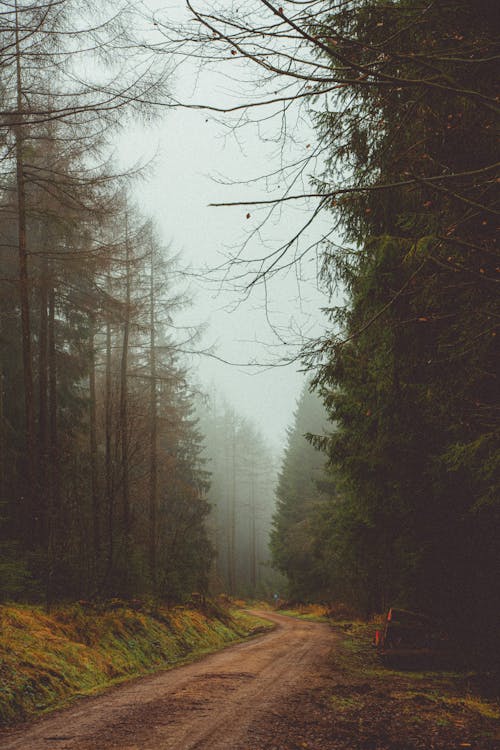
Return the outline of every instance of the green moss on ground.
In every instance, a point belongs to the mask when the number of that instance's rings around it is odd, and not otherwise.
[[[0,724],[9,724],[58,706],[76,696],[94,693],[120,681],[176,665],[221,648],[249,636],[272,628],[272,624],[238,610],[222,610],[216,606],[205,611],[185,607],[167,608],[162,607],[134,609],[115,602],[112,607],[96,607],[86,604],[74,604],[58,608],[48,615],[40,608],[32,606],[0,605]]]

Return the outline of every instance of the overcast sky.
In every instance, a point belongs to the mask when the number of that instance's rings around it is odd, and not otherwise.
[[[229,255],[239,251],[247,239],[246,257],[260,256],[281,245],[309,217],[311,208],[303,203],[274,213],[260,231],[256,232],[265,214],[250,204],[236,207],[210,208],[209,203],[264,198],[281,194],[285,181],[267,181],[267,194],[264,186],[252,180],[278,168],[282,159],[300,157],[314,147],[311,130],[303,123],[293,153],[283,154],[276,143],[263,143],[254,127],[232,132],[201,110],[168,110],[153,126],[128,128],[120,144],[120,158],[127,163],[151,159],[151,167],[146,178],[136,185],[135,192],[141,210],[155,219],[165,245],[170,243],[173,252],[182,251],[181,263],[201,272],[200,277],[193,276],[189,283],[193,304],[185,320],[207,325],[200,347],[212,346],[215,355],[234,364],[225,364],[209,356],[193,357],[195,377],[208,390],[214,385],[240,413],[253,419],[256,425],[278,450],[282,447],[305,376],[299,371],[300,363],[280,367],[280,360],[297,352],[301,335],[316,336],[324,331],[325,320],[320,308],[327,302],[316,286],[316,259],[313,251],[299,268],[295,266],[271,280],[266,287],[259,285],[249,296],[229,282],[221,284],[215,282],[221,274],[210,274],[206,269],[219,267]],[[191,65],[186,65],[176,74],[175,91],[182,91],[183,100],[229,102],[235,84],[212,73],[199,76]],[[326,217],[308,237],[320,236],[328,221]],[[274,368],[245,366],[251,362],[275,364]],[[306,180],[296,185],[296,193],[308,185]],[[275,124],[267,127],[266,134],[272,138]]]

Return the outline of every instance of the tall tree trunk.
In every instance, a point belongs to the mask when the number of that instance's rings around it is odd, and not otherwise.
[[[126,225],[125,252],[126,286],[126,295],[124,311],[122,347],[120,378],[120,423],[121,457],[122,501],[124,542],[125,580],[125,589],[128,594],[129,582],[129,572],[128,565],[130,560],[131,544],[131,525],[129,475],[128,434],[128,361],[130,329],[130,304],[131,290],[130,267],[130,254],[128,232],[128,219],[127,214],[125,220]]]
[[[113,471],[114,463],[112,452],[112,432],[113,428],[112,409],[112,344],[111,325],[109,319],[106,320],[106,356],[105,379],[105,473],[107,517],[107,564],[106,577],[109,583],[113,577],[114,565],[114,483],[113,479],[114,475]],[[110,292],[111,283],[108,275],[108,292]]]
[[[90,325],[91,327],[89,341],[89,425],[90,459],[90,471],[92,506],[92,524],[93,546],[92,564],[93,574],[93,585],[97,587],[100,568],[101,552],[100,515],[99,490],[97,455],[96,405],[95,347],[95,319],[91,315]]]
[[[2,507],[2,503],[6,500],[6,445],[4,419],[4,378],[2,366],[0,364],[0,508]]]
[[[151,250],[150,299],[150,476],[149,499],[149,559],[150,575],[153,594],[156,595],[157,589],[157,497],[158,486],[157,453],[158,415],[157,410],[157,378],[156,355],[155,308],[154,283],[154,253],[152,245]]]
[[[253,460],[250,469],[251,469],[250,480],[250,526],[250,583],[252,593],[255,597],[257,585],[257,571],[256,538],[256,514],[255,491],[255,466]]]
[[[212,562],[213,576],[213,593],[219,593],[220,582],[224,580],[223,571],[221,567],[219,533],[219,503],[212,503],[210,516],[212,533],[211,538],[214,553]],[[211,408],[211,412],[213,415],[213,421],[215,428],[213,435],[213,451],[215,458],[213,466],[214,475],[217,469],[217,464],[221,461],[220,451],[219,430],[216,395],[215,388],[213,388],[210,398]],[[223,438],[222,444],[224,447],[225,441]]]
[[[45,255],[42,259],[42,269],[40,281],[40,292],[38,357],[39,383],[38,436],[39,441],[38,454],[38,486],[39,500],[43,522],[39,541],[47,545],[49,524],[48,519],[48,472],[49,458],[48,425],[49,418],[48,411],[48,285],[48,260]]]
[[[47,514],[48,524],[47,565],[46,590],[46,606],[49,611],[53,601],[53,582],[56,559],[56,520],[59,515],[61,508],[60,500],[58,426],[57,413],[58,406],[57,399],[57,371],[55,317],[55,297],[54,282],[52,278],[48,294],[48,382],[49,404],[49,455],[48,510]]]
[[[24,144],[21,57],[18,16],[18,5],[16,0],[15,5],[16,26],[15,31],[17,100],[15,133],[17,207],[18,233],[19,287],[21,319],[24,400],[25,412],[26,473],[29,522],[29,531],[31,539],[35,536],[39,518],[35,506],[35,427],[33,373],[31,336],[29,276],[26,237],[26,202],[24,164],[23,158]]]
[[[236,424],[235,415],[232,413],[232,457],[231,474],[232,480],[229,501],[228,536],[228,556],[229,590],[232,595],[236,594],[236,552],[235,548],[236,538]]]

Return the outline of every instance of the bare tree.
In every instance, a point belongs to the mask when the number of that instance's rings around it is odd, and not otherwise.
[[[265,138],[282,143],[281,163],[260,178],[269,196],[215,204],[219,206],[240,206],[263,215],[252,235],[257,238],[266,221],[289,205],[299,204],[305,207],[306,219],[293,234],[285,229],[286,240],[268,252],[245,254],[246,244],[214,272],[217,278],[238,285],[244,294],[257,283],[265,284],[276,274],[298,264],[309,254],[319,249],[318,266],[336,256],[341,263],[355,251],[354,243],[339,240],[339,231],[346,235],[345,205],[379,195],[382,200],[399,191],[427,190],[431,202],[441,197],[493,216],[497,211],[491,204],[491,188],[498,170],[498,158],[493,151],[474,168],[454,168],[432,161],[407,160],[389,179],[367,164],[365,170],[352,171],[346,146],[355,119],[364,122],[374,141],[386,132],[375,107],[366,104],[375,90],[382,108],[390,95],[400,129],[414,116],[421,102],[447,100],[451,112],[472,106],[490,127],[499,107],[495,92],[472,74],[494,64],[498,54],[493,39],[478,38],[474,49],[455,31],[431,50],[420,50],[418,31],[434,11],[433,6],[418,2],[413,8],[405,8],[403,26],[395,31],[390,15],[404,12],[396,7],[379,11],[377,34],[361,40],[358,26],[372,9],[370,3],[355,0],[330,3],[258,0],[243,9],[235,3],[223,8],[209,1],[187,2],[188,20],[179,26],[156,17],[164,42],[164,51],[183,59],[190,57],[200,61],[200,66],[225,73],[235,92],[228,103],[174,100],[174,104],[206,110],[235,132],[253,126]],[[304,119],[319,126],[309,143],[303,143],[296,158],[290,158],[285,146],[296,137],[301,141],[300,124]],[[457,224],[452,237],[442,232],[441,241],[471,244],[471,240]],[[330,223],[311,238],[308,231],[327,212]],[[496,11],[483,2],[480,13],[497,20]],[[235,86],[234,79],[245,77],[249,85]],[[453,15],[453,2],[445,10]]]

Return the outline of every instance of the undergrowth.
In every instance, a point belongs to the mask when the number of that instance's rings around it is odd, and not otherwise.
[[[362,722],[367,731],[375,731],[380,723],[384,724],[385,747],[400,747],[395,738],[404,736],[407,748],[434,747],[438,748],[461,747],[487,748],[500,746],[496,744],[500,739],[500,705],[498,698],[484,696],[475,688],[477,675],[469,671],[435,670],[399,670],[383,665],[370,644],[376,624],[363,622],[333,623],[342,636],[335,650],[335,671],[341,678],[337,686],[332,689],[330,695],[331,706],[338,718],[338,722]]]
[[[366,622],[351,616],[343,608],[290,604],[279,612],[308,620],[329,621],[338,635],[331,653],[328,680],[321,701],[318,696],[310,703],[310,712],[322,701],[325,722],[329,729],[329,737],[335,737],[337,748],[384,750],[452,750],[462,747],[477,750],[500,750],[500,703],[498,699],[499,692],[481,690],[484,675],[463,669],[402,669],[382,663],[376,651],[371,645],[375,631],[382,628],[382,621]],[[302,745],[297,741],[296,747],[309,747],[309,741]]]
[[[115,602],[112,607],[96,607],[87,603],[67,605],[56,609],[49,615],[36,606],[0,605],[0,724],[9,724],[63,704],[75,696],[91,694],[126,679],[176,665],[200,655],[214,651],[243,638],[270,628],[271,624],[238,610],[226,610],[209,606],[204,610],[182,607],[170,608],[160,607],[137,609]]]
[[[279,607],[279,613],[282,614],[291,616],[308,621],[325,622],[330,621],[329,614],[329,609],[327,606],[319,604],[300,604],[288,607],[285,602],[284,608]]]

